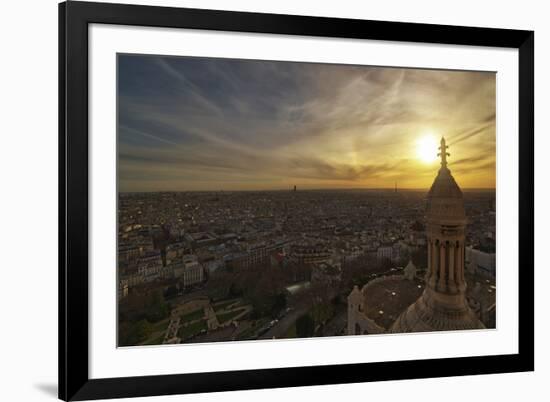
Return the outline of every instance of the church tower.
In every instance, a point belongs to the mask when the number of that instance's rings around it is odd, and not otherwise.
[[[428,194],[427,217],[427,231],[428,265],[425,290],[418,300],[402,313],[390,328],[390,332],[413,332],[447,330],[480,329],[485,327],[470,308],[465,296],[466,286],[464,274],[465,240],[466,218],[462,192],[447,166],[448,148],[443,137],[439,146],[440,151],[441,166]]]

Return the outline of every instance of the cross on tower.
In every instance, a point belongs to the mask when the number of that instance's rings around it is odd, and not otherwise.
[[[446,144],[444,137],[441,138],[440,146],[438,149],[442,152],[438,153],[438,157],[441,157],[441,163],[442,167],[447,167],[447,156],[450,156],[450,153],[447,152],[448,147]]]

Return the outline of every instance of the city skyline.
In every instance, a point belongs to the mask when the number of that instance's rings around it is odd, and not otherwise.
[[[119,192],[189,191],[254,191],[287,190],[296,185],[299,190],[376,189],[427,189],[438,166],[437,147],[441,136],[453,147],[449,165],[462,189],[495,189],[495,73],[427,70],[305,63],[131,55],[119,55],[118,111]]]
[[[290,188],[274,189],[264,189],[238,190],[165,190],[157,191],[153,190],[149,191],[119,191],[119,194],[138,194],[142,193],[146,194],[163,193],[240,193],[255,192],[259,193],[266,192],[293,192],[292,184]],[[393,187],[377,188],[371,187],[373,188],[314,188],[300,189],[298,188],[294,191],[313,192],[329,192],[333,191],[338,192],[353,192],[357,191],[374,192],[427,192],[428,188],[405,188]],[[495,192],[497,188],[477,188],[460,188],[464,192]]]

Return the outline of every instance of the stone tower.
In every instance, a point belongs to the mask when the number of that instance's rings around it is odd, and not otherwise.
[[[462,192],[447,166],[447,146],[443,137],[440,146],[441,167],[428,194],[427,217],[427,229],[428,267],[426,275],[426,287],[420,298],[401,314],[390,328],[390,332],[413,332],[447,330],[476,329],[485,328],[470,308],[465,296],[466,284],[464,276],[465,232],[467,221],[465,212]]]

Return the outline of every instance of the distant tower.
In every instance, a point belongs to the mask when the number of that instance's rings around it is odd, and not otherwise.
[[[395,182],[395,193],[397,193],[397,182]]]
[[[296,186],[295,184],[293,190],[295,193],[297,191]]]
[[[427,218],[428,268],[426,275],[426,287],[421,297],[399,316],[390,329],[391,332],[412,332],[446,330],[475,329],[485,328],[470,308],[465,296],[466,284],[464,275],[465,245],[465,230],[467,222],[462,193],[460,189],[447,166],[447,147],[443,137],[440,146],[441,167],[428,194]]]

